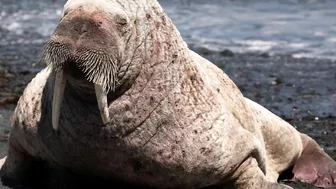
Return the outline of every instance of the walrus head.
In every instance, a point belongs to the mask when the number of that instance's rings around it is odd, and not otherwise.
[[[64,7],[59,24],[45,46],[42,58],[52,70],[55,82],[53,91],[52,114],[52,124],[54,129],[58,129],[58,121],[60,113],[61,103],[63,98],[65,87],[67,83],[71,86],[79,86],[88,91],[95,91],[98,105],[104,125],[110,121],[107,96],[109,92],[114,92],[121,85],[129,80],[129,75],[135,76],[138,69],[143,69],[144,65],[158,62],[171,61],[172,57],[176,58],[175,51],[182,51],[179,49],[171,47],[184,41],[171,36],[178,36],[174,32],[178,32],[156,0],[139,0],[129,1],[107,0],[68,0]],[[130,74],[125,72],[133,72]]]
[[[54,129],[57,129],[61,103],[63,98],[64,89],[67,82],[84,87],[94,87],[102,119],[104,123],[108,123],[109,117],[107,98],[107,93],[116,89],[118,82],[118,74],[121,74],[123,66],[130,64],[134,55],[127,55],[134,53],[136,45],[128,46],[126,41],[134,40],[134,15],[128,14],[129,12],[125,11],[121,4],[109,2],[104,0],[94,0],[89,1],[85,0],[69,0],[65,5],[59,24],[53,34],[48,41],[44,49],[44,60],[53,70],[55,77],[55,83],[52,107],[52,124]]]

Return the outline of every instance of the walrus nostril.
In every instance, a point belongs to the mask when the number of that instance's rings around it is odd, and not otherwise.
[[[89,29],[89,24],[88,23],[84,23],[84,24],[82,28],[81,33],[84,33],[88,31]]]
[[[89,31],[90,25],[90,23],[88,22],[77,22],[79,23],[75,23],[75,25],[73,27],[74,30],[80,34],[83,34]]]

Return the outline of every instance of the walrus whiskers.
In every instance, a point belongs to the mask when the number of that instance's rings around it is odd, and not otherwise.
[[[53,129],[58,130],[58,122],[60,115],[60,110],[66,84],[67,80],[66,73],[64,72],[64,68],[68,62],[74,62],[79,69],[85,74],[85,79],[94,84],[95,91],[97,99],[97,102],[103,123],[106,124],[108,123],[110,119],[108,109],[107,95],[109,91],[114,91],[118,82],[117,71],[117,58],[109,56],[102,52],[85,49],[80,49],[76,52],[77,56],[71,56],[71,54],[68,46],[56,43],[52,41],[48,41],[44,49],[43,57],[45,61],[50,65],[52,69],[55,73],[55,78],[53,98],[52,107],[52,123]]]
[[[70,55],[69,48],[65,45],[56,43],[51,40],[49,41],[48,41],[43,50],[43,52],[42,59],[49,65],[51,65],[51,68],[56,71],[59,70],[61,70],[63,67],[65,62],[69,59]]]
[[[116,86],[116,83],[118,83],[117,72],[117,67],[115,58],[104,54],[91,51],[87,50],[87,53],[83,53],[83,57],[81,57],[78,64],[77,65],[85,75],[88,81],[93,83],[102,85],[103,89],[108,93],[110,91],[114,91]]]

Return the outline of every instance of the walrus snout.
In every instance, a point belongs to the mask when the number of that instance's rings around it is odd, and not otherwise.
[[[104,85],[105,90],[113,89],[116,81],[116,71],[118,66],[118,62],[122,62],[122,57],[126,47],[125,40],[130,38],[128,37],[125,28],[129,28],[129,19],[125,14],[115,13],[113,19],[108,19],[105,12],[88,12],[84,11],[80,8],[68,12],[61,20],[53,34],[47,42],[43,55],[46,62],[51,65],[54,70],[60,70],[64,69],[65,64],[69,62],[75,62],[78,67],[87,75],[86,79],[94,83]]]
[[[111,51],[113,46],[116,47],[117,37],[117,32],[112,29],[109,29],[105,26],[108,25],[104,19],[94,19],[98,16],[93,15],[92,18],[89,18],[90,15],[80,15],[82,16],[69,17],[65,17],[59,24],[51,38],[55,41],[60,42],[69,46],[70,50],[75,52],[85,48],[106,53],[113,53]],[[101,14],[100,12],[96,14]]]

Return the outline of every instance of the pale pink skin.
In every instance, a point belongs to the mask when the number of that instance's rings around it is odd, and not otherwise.
[[[95,50],[99,49],[106,53],[122,55],[118,72],[118,84],[116,90],[108,95],[111,123],[103,127],[92,85],[74,71],[67,71],[69,78],[62,105],[58,131],[54,131],[51,124],[51,104],[54,87],[54,72],[50,69],[43,69],[29,84],[20,99],[13,115],[9,144],[9,152],[1,172],[3,180],[21,181],[31,159],[38,159],[50,164],[94,174],[107,178],[119,179],[135,184],[139,184],[159,188],[184,188],[193,189],[219,184],[234,184],[237,188],[282,189],[291,187],[278,184],[277,179],[280,173],[294,165],[295,178],[322,186],[334,186],[336,163],[319,148],[313,140],[306,135],[301,134],[290,125],[258,104],[244,97],[230,78],[216,66],[189,49],[173,24],[156,1],[152,0],[119,1],[107,0],[69,0],[64,9],[63,18],[51,39],[67,46],[71,57],[75,57],[78,49],[85,48]],[[312,178],[312,174],[304,175],[305,162],[311,163],[311,167],[317,166],[318,159],[305,154],[307,149],[319,154],[318,157],[327,159],[316,169],[318,173],[326,176]],[[72,25],[79,18],[90,26],[84,33],[75,33]],[[126,18],[127,25],[120,24],[120,17]],[[323,181],[327,178],[331,180],[328,185]]]

